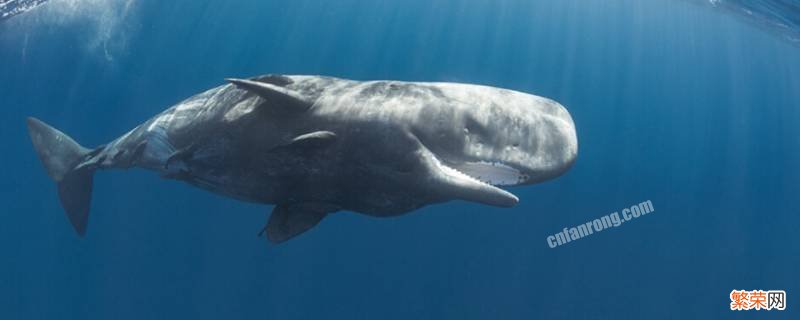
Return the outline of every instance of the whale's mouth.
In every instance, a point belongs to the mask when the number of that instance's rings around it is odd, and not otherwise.
[[[516,170],[507,165],[493,164],[489,162],[468,162],[455,164],[442,161],[426,149],[423,149],[423,157],[430,171],[432,182],[438,186],[437,190],[442,194],[453,198],[482,203],[489,205],[503,207],[511,207],[517,204],[519,200],[515,195],[498,187],[497,185],[512,185],[521,179],[522,175]]]
[[[449,166],[458,171],[472,178],[494,186],[513,186],[522,184],[531,177],[510,166],[500,162],[476,161],[478,162],[466,162],[458,164],[450,164]]]

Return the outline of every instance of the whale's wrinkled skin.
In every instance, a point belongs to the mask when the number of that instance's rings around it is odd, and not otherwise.
[[[330,213],[345,210],[381,217],[400,215],[427,205],[457,199],[504,207],[514,206],[519,200],[516,196],[498,187],[532,184],[559,176],[571,167],[577,155],[577,141],[574,123],[564,107],[552,100],[515,91],[469,84],[384,81],[360,82],[329,77],[268,75],[245,80],[229,79],[229,83],[196,95],[170,108],[108,144],[91,150],[81,147],[66,135],[36,119],[29,117],[28,124],[34,145],[50,176],[58,183],[61,202],[78,233],[83,234],[87,225],[93,173],[99,169],[140,167],[155,171],[164,177],[182,181],[207,190],[244,201],[276,205],[265,229],[271,242],[282,242],[309,229]]]

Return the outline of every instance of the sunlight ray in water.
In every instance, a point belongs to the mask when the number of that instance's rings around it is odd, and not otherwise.
[[[9,24],[11,28],[27,33],[37,26],[54,26],[63,27],[78,26],[86,24],[91,28],[89,33],[85,34],[85,46],[91,51],[99,51],[107,61],[113,60],[114,54],[124,50],[135,25],[128,20],[132,15],[136,0],[0,0],[0,23]]]

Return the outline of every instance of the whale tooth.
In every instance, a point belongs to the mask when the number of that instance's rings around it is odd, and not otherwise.
[[[423,155],[429,168],[432,180],[436,189],[441,191],[444,195],[463,200],[476,202],[494,206],[505,207],[512,207],[518,203],[519,199],[514,194],[472,177],[444,164],[429,151],[425,150]]]
[[[465,162],[453,166],[453,168],[472,177],[476,177],[480,180],[495,186],[508,186],[520,184],[520,183],[525,181],[525,175],[517,169],[499,162],[494,162],[479,161],[475,162]]]

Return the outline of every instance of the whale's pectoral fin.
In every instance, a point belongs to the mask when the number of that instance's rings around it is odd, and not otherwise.
[[[318,131],[310,133],[301,135],[293,139],[288,146],[296,148],[315,148],[324,147],[334,142],[336,138],[336,134],[332,132],[328,131]]]
[[[317,131],[298,136],[293,139],[287,144],[276,147],[271,151],[285,151],[295,153],[306,153],[326,147],[333,143],[337,137],[335,133],[328,131]]]
[[[312,203],[299,203],[301,204],[283,205],[285,204],[275,206],[265,229],[268,240],[276,244],[284,242],[310,229],[319,223],[328,213],[336,211],[336,209],[328,205]]]
[[[268,101],[270,106],[273,106],[289,112],[303,112],[310,108],[313,103],[312,101],[307,101],[300,95],[292,91],[282,87],[267,83],[250,80],[230,78],[227,81],[239,88],[256,94],[262,98]]]

